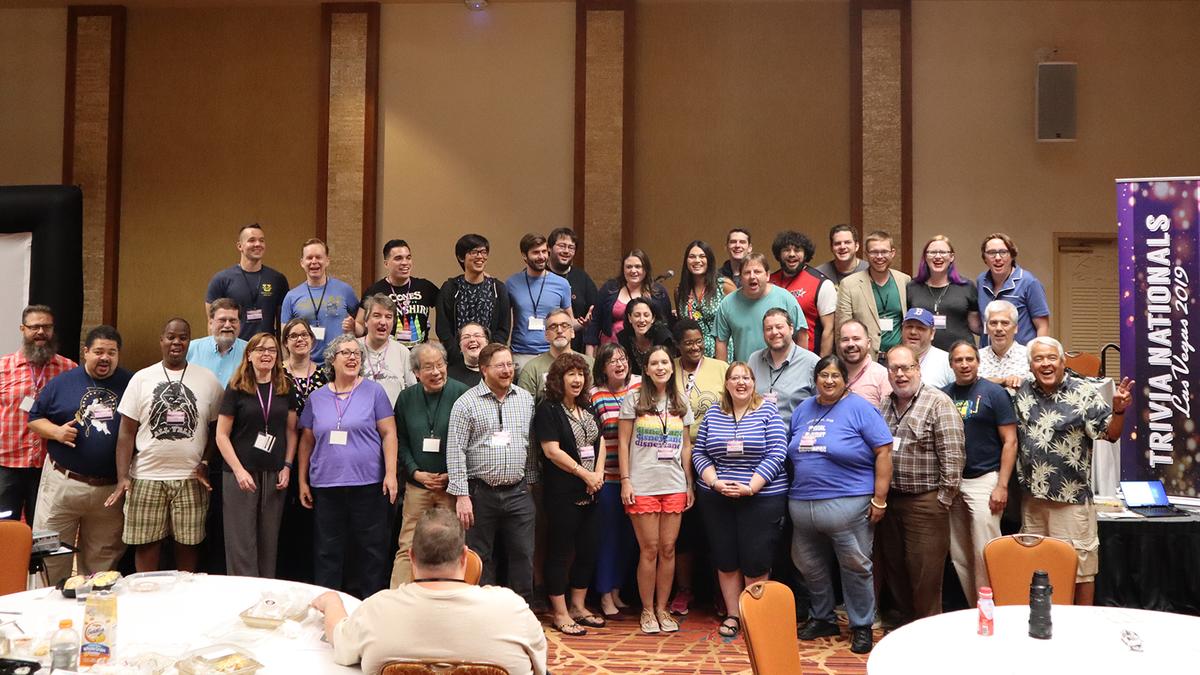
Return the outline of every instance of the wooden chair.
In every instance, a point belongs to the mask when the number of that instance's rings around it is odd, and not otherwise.
[[[755,582],[743,591],[738,599],[743,631],[754,675],[801,675],[801,666],[797,638],[797,624],[795,614],[795,601],[791,591],[786,585],[773,581]]]
[[[473,585],[479,585],[483,567],[482,558],[474,551],[468,548],[467,553],[467,562],[465,575],[464,579],[466,583]]]
[[[30,527],[23,522],[12,520],[0,520],[0,551],[4,552],[0,557],[0,595],[22,592],[28,589],[32,543],[32,532]]]
[[[458,662],[451,662],[435,660],[428,661],[408,662],[388,662],[381,671],[381,675],[508,675],[508,671],[501,667],[489,664]]]
[[[1101,374],[1101,359],[1098,355],[1086,352],[1066,352],[1066,367],[1085,377],[1099,377]]]
[[[1053,589],[1052,602],[1057,605],[1074,605],[1075,580],[1078,561],[1076,552],[1070,544],[1062,540],[1030,534],[1015,534],[996,538],[986,543],[983,553],[996,605],[1020,605],[1029,603],[1029,587],[1034,571],[1039,569],[1047,571]]]

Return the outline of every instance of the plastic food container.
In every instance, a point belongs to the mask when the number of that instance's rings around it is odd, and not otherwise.
[[[265,593],[256,604],[240,613],[241,620],[247,625],[255,628],[274,629],[289,620],[301,622],[306,618],[308,610],[308,603],[303,597],[292,594]]]
[[[216,672],[225,675],[251,675],[263,667],[248,651],[231,644],[217,644],[190,652],[175,664],[180,675],[208,675]]]
[[[125,577],[123,584],[123,588],[130,591],[142,593],[165,591],[173,589],[179,579],[179,573],[175,571],[155,571],[138,573]]]

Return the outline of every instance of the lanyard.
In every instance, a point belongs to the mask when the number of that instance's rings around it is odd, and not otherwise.
[[[938,311],[940,303],[944,298],[949,288],[949,284],[946,286],[941,288],[941,293],[934,298],[933,307],[933,311],[935,314],[939,312]],[[932,294],[932,288],[930,288],[931,296]]]
[[[185,361],[185,365],[179,381],[177,382],[172,382],[169,377],[168,372],[164,363],[162,366],[164,374],[164,377],[167,381],[168,385],[182,384],[186,376],[186,372],[188,365]]]
[[[588,435],[588,430],[584,424],[583,411],[577,404],[574,413],[567,409],[565,405],[560,403],[564,411],[567,415],[569,423],[574,427],[578,428],[585,440],[593,444],[597,439]]]
[[[334,387],[332,382],[328,385],[330,390],[334,395],[334,402],[336,414],[336,428],[340,430],[343,417],[349,411],[352,399],[360,380],[356,377],[356,381],[349,391],[349,395],[346,400],[346,405],[344,409],[340,404],[338,396],[339,394]]]
[[[251,305],[257,308],[262,272],[261,268],[257,273],[257,279],[255,284],[250,284],[250,279],[246,271],[245,271],[239,263],[238,268],[244,281],[247,286],[250,293]]]
[[[437,392],[438,399],[431,416],[429,406],[428,395],[422,387],[422,393],[424,401],[424,408],[429,432],[427,437],[434,437],[435,423],[438,417],[443,399],[444,401],[443,391]]]
[[[364,338],[363,341],[364,352],[366,356],[367,363],[373,379],[378,380],[382,379],[381,375],[386,374],[387,370],[385,366],[387,354],[390,347],[391,338],[389,337],[385,343],[384,349],[380,352],[376,352],[380,356],[373,364],[370,357],[370,350]]]
[[[767,353],[763,353],[763,357],[767,362],[769,372],[774,373],[770,382],[769,388],[773,389],[778,380],[791,364],[791,355],[789,352],[789,357],[780,367],[777,372],[775,370],[772,365],[772,358],[769,352],[771,350],[767,350]]]
[[[397,304],[397,315],[407,315],[409,306],[409,294],[411,290],[412,282],[411,276],[406,283],[398,288],[392,285],[390,280],[386,281]],[[399,300],[402,296],[404,299],[404,304],[400,305]]]
[[[498,420],[500,431],[504,431],[503,405],[503,401],[499,398],[494,398],[496,403]],[[506,395],[507,398],[507,392]]]
[[[33,386],[35,397],[44,385],[46,380],[46,371],[49,365],[43,365],[38,373],[36,375],[32,364],[26,363],[29,370],[31,382]]]
[[[525,282],[527,287],[527,292],[530,299],[533,304],[531,311],[533,316],[537,317],[541,298],[544,292],[547,279],[545,272],[541,278],[542,281],[537,299],[535,300],[532,293],[528,271],[526,270],[524,273]]]
[[[919,390],[917,394],[910,403],[903,413],[896,418],[896,427],[898,432],[900,425],[904,418],[915,406],[922,391]],[[896,415],[895,398],[893,397],[890,404],[893,415]]]
[[[668,421],[670,418],[669,405],[665,398],[661,400],[663,407],[658,413],[657,416],[661,424],[662,432],[664,439],[667,434]]]
[[[742,415],[741,418],[737,417],[736,410],[731,411],[731,417],[733,418],[734,426],[734,439],[740,439],[740,432],[739,428],[740,424],[751,411],[751,410],[748,406],[746,410]]]
[[[327,278],[326,281],[322,288],[322,291],[319,302],[313,299],[312,288],[306,282],[305,286],[310,302],[313,306],[314,316],[314,321],[318,323],[320,322],[320,311],[323,306],[325,296],[328,289],[329,281]]]
[[[265,406],[261,392],[261,387],[256,386],[256,394],[262,410],[264,423],[264,432],[269,431],[269,412],[271,408],[273,400],[273,393],[274,387],[273,383],[268,383],[268,394]]]
[[[847,384],[847,390],[851,390],[853,386],[857,381],[861,379],[867,370],[870,364],[869,364],[864,357],[864,365],[859,371]]]
[[[815,421],[811,422],[807,425],[809,432],[811,433],[814,427],[820,425],[839,403],[845,398],[846,394],[844,393],[839,399],[829,406],[829,408],[819,417]]]

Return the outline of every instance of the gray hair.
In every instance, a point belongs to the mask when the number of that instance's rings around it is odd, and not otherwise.
[[[374,307],[378,305],[393,315],[394,318],[396,311],[396,306],[394,301],[385,294],[379,293],[368,297],[363,301],[362,306],[364,317],[368,317]]]
[[[323,353],[325,366],[329,371],[329,375],[332,380],[333,375],[332,368],[332,363],[338,350],[344,345],[348,343],[354,344],[359,347],[361,355],[359,360],[360,364],[359,371],[360,376],[365,372],[365,353],[363,353],[363,347],[353,335],[348,333],[345,333],[332,338],[326,345]]]
[[[1018,323],[1019,312],[1015,305],[1006,300],[994,300],[985,307],[984,318],[985,323],[989,320],[992,314],[996,312],[1007,312],[1013,325]]]
[[[1031,340],[1025,345],[1028,351],[1028,360],[1031,366],[1032,364],[1034,346],[1041,345],[1053,347],[1057,352],[1060,361],[1065,361],[1065,351],[1062,343],[1053,337],[1045,336],[1038,336]]]
[[[447,353],[444,347],[438,342],[424,342],[416,344],[411,350],[410,359],[411,369],[415,372],[419,372],[420,368],[421,357],[428,352],[433,352],[441,359],[443,363],[448,363]]]

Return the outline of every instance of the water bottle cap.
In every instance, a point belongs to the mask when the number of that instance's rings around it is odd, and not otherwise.
[[[62,619],[59,623],[59,628],[62,629],[73,628],[73,621],[70,619]]]
[[[979,588],[979,597],[988,599],[993,598],[993,593],[992,588],[984,586]]]

